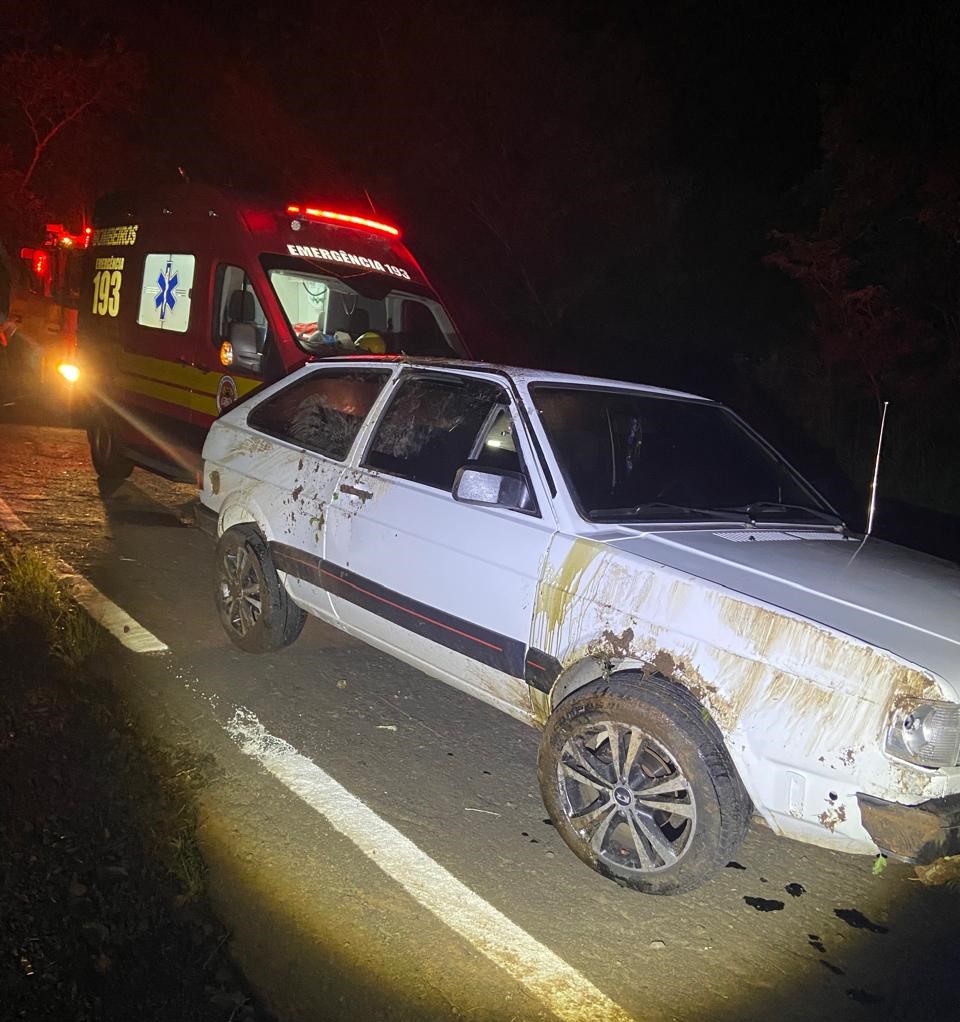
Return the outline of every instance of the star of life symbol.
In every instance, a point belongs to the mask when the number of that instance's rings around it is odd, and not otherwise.
[[[158,274],[157,281],[159,292],[155,297],[155,306],[159,311],[161,321],[165,319],[167,310],[173,311],[177,300],[175,292],[179,282],[179,275],[172,265],[172,261],[168,260],[165,267],[164,271]]]

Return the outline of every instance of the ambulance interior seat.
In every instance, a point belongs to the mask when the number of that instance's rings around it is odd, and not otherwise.
[[[354,341],[363,334],[370,330],[370,319],[368,310],[359,306],[350,314],[347,329]]]
[[[254,327],[256,335],[256,351],[262,355],[266,339],[267,327],[266,322],[261,323],[257,319],[255,298],[253,292],[246,290],[238,289],[231,293],[228,302],[225,331],[228,337],[231,324],[237,322],[250,324]]]

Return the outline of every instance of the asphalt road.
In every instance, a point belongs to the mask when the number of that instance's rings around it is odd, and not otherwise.
[[[215,897],[233,932],[234,950],[252,979],[291,1018],[524,1020],[556,1018],[663,1020],[956,1018],[960,890],[923,888],[909,868],[892,862],[880,877],[872,875],[872,860],[829,853],[752,829],[735,862],[697,891],[668,899],[632,894],[593,874],[567,850],[545,817],[535,777],[536,732],[312,619],[295,645],[277,655],[250,657],[231,646],[218,625],[211,594],[213,542],[192,526],[192,489],[138,471],[110,497],[99,494],[80,431],[7,423],[0,426],[0,526],[21,529],[25,541],[50,549],[169,647],[165,655],[117,654],[119,678],[143,721],[210,758],[201,834]],[[270,773],[227,734],[240,721],[266,729],[283,753]],[[283,772],[290,762],[313,781],[300,790]]]

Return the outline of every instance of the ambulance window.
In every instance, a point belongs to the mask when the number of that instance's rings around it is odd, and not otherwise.
[[[150,253],[145,256],[144,271],[137,323],[144,326],[184,333],[188,329],[196,258],[190,254],[166,253]]]
[[[399,345],[400,350],[405,350],[424,355],[446,356],[451,353],[450,345],[433,311],[424,302],[408,299],[402,301]]]
[[[252,323],[256,328],[258,352],[262,354],[269,336],[267,320],[253,287],[242,267],[220,264],[217,269],[214,308],[213,343],[218,346],[229,337],[231,323],[238,322]]]
[[[331,304],[330,285],[318,276],[282,270],[271,270],[269,274],[270,280],[279,301],[298,341],[309,352],[323,346],[325,333],[330,333],[332,344],[333,320],[328,314]]]

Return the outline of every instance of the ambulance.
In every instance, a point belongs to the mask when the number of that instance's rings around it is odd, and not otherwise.
[[[463,359],[468,353],[452,321],[396,227],[370,217],[303,203],[273,203],[201,184],[182,182],[167,193],[114,193],[96,205],[80,302],[74,388],[82,399],[93,464],[101,480],[122,481],[136,465],[174,479],[196,480],[203,441],[212,422],[223,410],[264,383],[273,382],[307,362],[333,356],[405,355]]]

